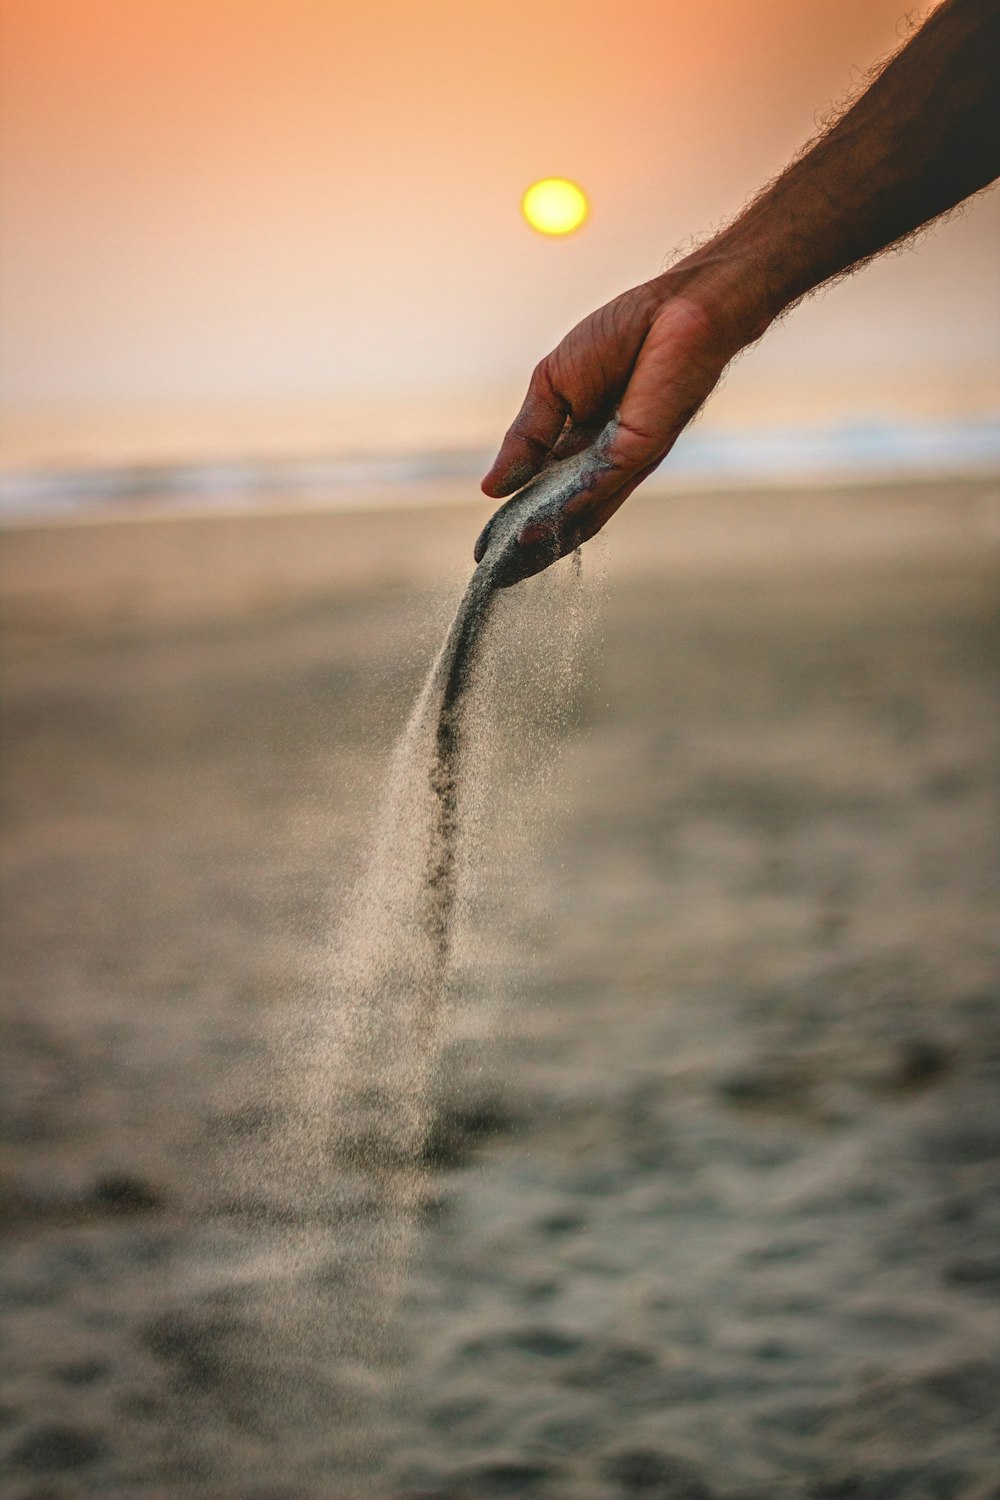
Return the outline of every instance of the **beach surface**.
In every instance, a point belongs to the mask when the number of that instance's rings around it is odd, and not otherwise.
[[[546,1500],[987,1500],[1000,1494],[1000,1054],[997,639],[1000,488],[969,482],[633,499],[585,558],[579,586],[546,575],[507,595],[490,755],[468,760],[476,813],[448,1015],[435,1042],[434,1102],[420,1168],[373,1191],[364,1163],[276,1155],[303,1057],[290,1044],[328,1004],[341,920],[378,808],[391,750],[467,578],[485,505],[22,526],[4,536],[2,568],[4,752],[0,1489],[13,1500],[159,1496],[159,1500],[454,1500],[533,1495]],[[337,1171],[353,1185],[332,1210],[316,1187]],[[577,674],[565,670],[564,601],[579,639]]]

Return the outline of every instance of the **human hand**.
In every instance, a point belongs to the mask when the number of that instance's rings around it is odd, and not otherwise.
[[[580,322],[535,369],[526,398],[481,488],[489,496],[502,499],[523,486],[552,462],[591,450],[568,496],[538,524],[526,523],[517,540],[524,559],[516,578],[538,572],[594,535],[663,458],[716,385],[727,363],[745,342],[729,319],[713,315],[711,298],[694,293],[688,278],[670,273],[624,293]],[[488,525],[475,546],[476,561],[482,558],[491,529]]]
[[[523,508],[508,501],[477,541],[476,558],[481,561],[491,536],[503,542],[502,580],[509,584],[540,570],[594,534],[662,459],[715,386],[729,360],[795,302],[835,276],[864,263],[1000,177],[1000,116],[996,108],[996,80],[1000,55],[1000,10],[994,0],[945,0],[848,110],[750,203],[736,221],[660,277],[623,294],[581,322],[535,370],[523,405],[482,487],[489,497],[506,497],[543,471],[543,496],[532,486]],[[549,460],[577,456],[555,472]]]

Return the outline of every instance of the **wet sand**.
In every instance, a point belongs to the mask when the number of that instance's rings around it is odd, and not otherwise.
[[[389,1290],[375,1273],[387,1250],[371,1217],[317,1211],[310,1182],[268,1177],[268,1141],[281,1129],[274,1061],[328,982],[331,932],[357,869],[389,751],[466,578],[478,509],[214,519],[21,529],[4,537],[3,1175],[0,1487],[13,1497],[424,1497],[893,1500],[985,1500],[1000,1493],[1000,994],[997,981],[998,487],[970,484],[720,497],[636,497],[615,522],[572,723],[554,730],[529,692],[506,726],[544,760],[562,739],[555,778],[489,784],[485,817],[517,831],[470,897],[414,1229]],[[385,1307],[357,1309],[366,1262]],[[335,1340],[355,1312],[367,1337]]]

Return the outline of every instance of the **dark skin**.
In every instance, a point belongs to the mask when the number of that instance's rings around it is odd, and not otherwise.
[[[1000,177],[1000,0],[946,0],[835,125],[767,188],[735,222],[667,272],[622,294],[580,322],[535,369],[526,398],[481,488],[496,500],[516,492],[551,459],[582,451],[604,432],[578,490],[566,501],[554,527],[525,527],[518,540],[524,561],[510,583],[540,571],[600,530],[641,481],[658,466],[717,384],[728,363],[801,298],[902,240]]]

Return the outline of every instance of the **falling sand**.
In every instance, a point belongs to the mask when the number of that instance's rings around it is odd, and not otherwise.
[[[489,639],[502,589],[517,577],[519,531],[564,495],[567,466],[578,476],[582,465],[573,460],[553,467],[497,515],[485,534],[488,543],[423,687],[395,755],[379,837],[346,930],[342,952],[343,1016],[350,1037],[348,1074],[355,1080],[349,1128],[365,1122],[348,1155],[378,1160],[410,1172],[420,1157],[427,1123],[428,1093],[447,985],[460,872],[463,813],[475,806],[474,785],[482,779],[490,705],[476,701],[476,687],[497,695],[498,662],[491,658]],[[581,560],[576,552],[570,571],[579,578]]]
[[[393,1321],[413,1234],[426,1200],[426,1154],[458,927],[474,950],[477,939],[465,917],[478,869],[490,884],[523,823],[513,803],[529,786],[534,806],[552,759],[544,744],[571,697],[576,640],[583,624],[580,553],[530,588],[509,590],[523,558],[516,541],[526,521],[550,513],[584,471],[579,457],[554,465],[499,511],[484,536],[486,546],[393,755],[369,857],[340,925],[331,962],[328,1004],[306,1018],[285,1059],[283,1128],[267,1163],[243,1162],[246,1191],[271,1200],[277,1234],[263,1315],[302,1378],[276,1396],[286,1421],[294,1415],[296,1389],[310,1392],[302,1427],[315,1428],[317,1399],[327,1400],[341,1430],[356,1434],[358,1479],[373,1456],[372,1371],[394,1357]]]

